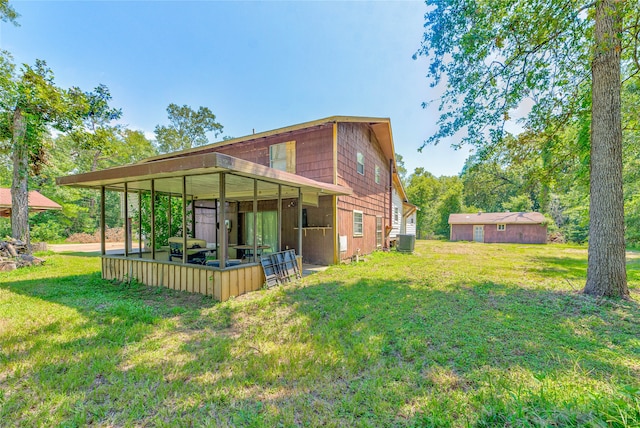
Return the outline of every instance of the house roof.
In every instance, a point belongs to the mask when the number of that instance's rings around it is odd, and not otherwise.
[[[359,123],[368,124],[373,131],[379,143],[384,154],[388,159],[392,159],[395,167],[396,163],[395,151],[390,119],[386,118],[351,116],[342,116],[338,115],[325,118],[252,134],[180,151],[173,152],[152,157],[140,161],[140,163],[145,163],[165,159],[188,156],[205,152],[209,152],[212,149],[238,143],[251,141],[262,138],[334,123]],[[403,201],[408,202],[408,198],[405,190],[400,180],[396,170],[393,171],[394,183],[398,189]]]
[[[39,212],[47,210],[61,210],[62,208],[60,205],[44,196],[37,191],[33,190],[28,192],[28,207],[31,212]],[[12,201],[11,192],[9,188],[0,188],[0,217],[8,217],[11,215]]]
[[[241,137],[234,138],[214,143],[174,152],[164,154],[148,158],[141,161],[141,163],[158,160],[182,156],[208,151],[212,148],[216,148],[241,142],[250,141],[271,136],[319,126],[330,123],[365,123],[370,125],[382,147],[384,154],[390,159],[395,159],[395,154],[391,129],[390,118],[384,118],[364,117],[352,116],[331,116],[326,118],[310,121],[262,132],[256,133]]]
[[[301,190],[305,199],[316,197],[321,194],[328,195],[348,195],[353,193],[352,189],[342,186],[319,182],[308,178],[274,169],[217,152],[211,152],[197,155],[191,154],[183,157],[160,159],[153,161],[117,167],[97,171],[57,178],[57,184],[81,187],[95,188],[104,187],[113,190],[123,190],[126,182],[129,191],[150,191],[150,180],[154,180],[155,191],[174,194],[182,194],[183,177],[187,178],[187,194],[197,199],[210,199],[217,198],[219,194],[219,181],[211,179],[211,174],[222,172],[234,173],[228,177],[226,185],[227,198],[240,200],[253,198],[253,186],[247,186],[246,178],[259,179],[263,183],[258,190],[259,198],[266,199],[277,197],[279,185],[285,185],[281,197],[298,197],[297,189]]]
[[[514,212],[492,213],[481,213],[462,213],[450,214],[448,222],[450,224],[540,224],[546,221],[545,217],[541,213],[535,212]]]

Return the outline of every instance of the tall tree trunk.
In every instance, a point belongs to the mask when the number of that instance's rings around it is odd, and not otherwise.
[[[629,298],[625,264],[624,211],[622,177],[621,87],[620,66],[620,39],[622,16],[620,0],[599,0],[596,5],[595,24],[595,46],[592,67],[592,112],[591,135],[590,192],[590,229],[587,280],[583,293],[599,296],[611,296]]]
[[[13,114],[12,133],[13,179],[11,188],[12,202],[11,220],[12,232],[12,237],[25,242],[29,252],[31,251],[30,246],[30,238],[28,220],[28,150],[25,139],[26,131],[26,120],[21,109],[17,107]]]

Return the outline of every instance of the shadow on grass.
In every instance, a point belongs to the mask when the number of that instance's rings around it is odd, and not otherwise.
[[[18,280],[1,284],[0,289],[27,297],[22,300],[13,299],[7,306],[17,305],[9,311],[0,311],[20,316],[23,321],[10,331],[5,330],[0,341],[0,382],[11,392],[6,395],[0,392],[0,421],[13,421],[13,425],[58,425],[62,419],[73,425],[82,425],[104,419],[107,415],[126,405],[117,403],[124,391],[134,386],[126,379],[131,377],[126,366],[128,350],[150,337],[164,321],[183,329],[195,328],[202,323],[201,313],[218,305],[210,297],[137,284],[124,284],[103,280],[98,273],[51,278]],[[64,416],[57,415],[57,420],[47,407],[59,407]],[[110,397],[101,405],[95,405],[96,395]],[[145,408],[143,396],[134,401],[140,409]],[[92,402],[95,408],[91,411],[80,411]],[[0,326],[5,327],[9,322],[0,315]],[[162,376],[156,373],[157,382],[162,381]],[[142,376],[138,380],[143,383],[149,381]],[[134,387],[133,391],[149,393]],[[52,400],[64,398],[61,403]],[[8,384],[16,386],[14,391]]]
[[[529,269],[533,271],[537,272],[541,275],[553,278],[586,280],[587,268],[587,260],[583,258],[559,257],[546,257],[538,256],[533,259],[535,265]]]
[[[100,251],[91,252],[81,251],[62,251],[54,253],[66,256],[83,257],[100,257],[101,255]]]
[[[640,312],[635,302],[596,302],[580,295],[520,288],[509,284],[481,283],[456,283],[443,290],[430,285],[390,279],[360,279],[351,283],[327,280],[314,285],[273,290],[220,305],[206,297],[154,287],[113,284],[95,274],[60,277],[54,281],[26,280],[1,285],[4,290],[63,306],[45,309],[41,315],[56,321],[10,335],[0,343],[2,367],[13,367],[2,375],[12,394],[1,396],[0,419],[15,421],[15,425],[77,424],[133,425],[140,424],[286,425],[448,426],[453,425],[583,425],[606,417],[589,408],[593,401],[579,401],[585,390],[614,378],[618,385],[637,382],[639,367],[630,363],[640,358],[637,336]],[[540,388],[547,386],[546,396],[539,395]],[[567,385],[554,390],[553,384]]]
[[[483,420],[491,425],[548,424],[582,424],[597,418],[589,407],[580,404],[584,386],[616,377],[637,386],[640,367],[632,362],[640,357],[637,334],[640,318],[638,304],[631,302],[605,302],[599,306],[593,299],[575,294],[523,289],[508,284],[478,283],[453,284],[447,291],[412,287],[401,281],[376,281],[361,279],[353,284],[329,283],[288,292],[287,301],[309,319],[309,334],[316,348],[340,355],[340,364],[348,372],[337,370],[327,382],[343,386],[338,390],[330,389],[330,394],[340,393],[347,409],[371,409],[360,416],[373,424],[399,423],[400,419],[379,421],[369,403],[393,403],[392,408],[398,409],[410,402],[430,402],[422,408],[418,405],[414,420],[427,425],[444,426],[456,423],[469,410],[459,407],[452,398],[459,394],[476,397],[470,404],[481,415],[474,423],[481,425]],[[536,396],[536,388],[524,389],[519,399],[508,398],[518,387],[514,379],[520,376],[529,377],[525,381],[535,385],[562,380],[575,383],[574,391],[548,391],[544,401]],[[513,416],[524,406],[530,406],[520,417]],[[483,406],[490,403],[489,409],[483,412]],[[635,413],[636,420],[640,422],[640,414]]]

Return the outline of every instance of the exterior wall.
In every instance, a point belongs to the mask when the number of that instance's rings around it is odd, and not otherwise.
[[[321,197],[319,207],[307,207],[308,228],[303,233],[303,254],[306,263],[331,264],[334,260],[334,243],[340,235],[348,237],[347,251],[340,252],[340,259],[344,260],[353,257],[359,248],[361,254],[367,254],[377,249],[376,234],[376,217],[383,217],[383,247],[385,243],[384,229],[392,222],[389,216],[389,197],[388,190],[390,182],[389,160],[385,157],[373,132],[368,125],[360,123],[339,122],[337,126],[337,184],[352,188],[355,193],[351,196],[339,196],[337,204],[338,225],[336,229],[332,219],[333,210],[331,197]],[[269,167],[269,145],[291,141],[296,141],[296,174],[327,183],[334,183],[333,142],[333,124],[329,123],[312,128],[211,148],[207,151],[219,152]],[[297,249],[297,209],[289,210],[283,207],[282,246]],[[363,237],[353,237],[353,210],[363,211]],[[397,193],[393,203],[399,207],[399,219],[391,233],[394,239],[400,231],[402,219],[402,201]],[[363,152],[365,160],[365,175],[358,174],[356,168],[356,152]],[[375,183],[375,165],[380,168],[380,183]]]
[[[220,301],[225,301],[232,297],[258,290],[263,286],[265,279],[262,267],[258,264],[244,265],[222,269],[210,268],[198,265],[192,265],[141,259],[127,259],[122,257],[102,256],[102,279],[122,281],[134,278],[139,282],[151,286],[159,286],[211,296]]]
[[[535,244],[542,244],[546,243],[547,237],[547,226],[536,224],[506,224],[506,231],[497,231],[497,224],[484,224],[484,243],[512,243]],[[474,241],[473,230],[474,225],[466,224],[455,224],[451,226],[451,241]]]
[[[387,191],[390,181],[389,161],[384,155],[371,129],[366,124],[348,123],[338,123],[337,184],[351,187],[355,193],[351,196],[339,196],[337,206],[338,214],[338,236],[345,236],[347,241],[346,251],[340,251],[340,260],[346,260],[357,254],[359,248],[359,254],[367,254],[377,249],[376,236],[376,217],[383,217],[383,232],[385,226],[389,224],[389,195]],[[354,236],[353,225],[353,210],[363,211],[363,233],[361,237]],[[363,176],[357,172],[356,159],[358,151],[364,155],[365,172]],[[380,182],[375,184],[375,168],[376,164],[380,169]]]
[[[296,153],[296,174],[322,182],[334,183],[333,164],[333,124],[327,124],[311,128],[300,130],[280,135],[275,135],[218,147],[213,147],[209,151],[222,153],[269,167],[269,147],[274,144],[295,141]],[[335,231],[332,219],[332,197],[319,197],[319,207],[305,206],[309,228],[303,231],[302,253],[305,262],[317,264],[333,264],[333,259]],[[282,249],[295,249],[297,254],[300,254],[297,245],[298,210],[297,206],[288,207],[290,201],[283,201],[282,222]],[[311,228],[312,225],[321,226],[325,229]],[[273,210],[277,209],[273,200],[273,207],[267,208]],[[253,208],[247,208],[248,212]]]
[[[266,166],[270,166],[269,149],[271,145],[295,140],[296,152],[296,174],[326,183],[333,183],[333,124],[327,124],[311,128],[265,137],[207,149],[202,153],[211,152],[216,152],[225,154]]]
[[[450,241],[473,241],[473,225],[461,224],[452,224],[451,228]]]
[[[407,217],[406,216],[405,231],[404,233],[410,235],[416,235],[416,225],[417,217],[415,211],[414,213]]]
[[[397,235],[403,233],[402,229],[403,217],[403,203],[402,199],[394,186],[393,191],[392,201],[391,220],[391,224],[392,228],[389,237],[392,241],[397,239]],[[396,209],[397,211],[397,219],[396,216]]]
[[[537,244],[542,244],[546,243],[547,237],[547,226],[536,224],[507,224],[505,231],[497,231],[497,224],[489,224],[484,226],[484,237],[486,243],[514,243]]]

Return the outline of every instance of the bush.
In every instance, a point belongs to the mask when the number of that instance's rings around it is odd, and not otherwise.
[[[30,226],[30,233],[32,241],[53,241],[62,239],[64,231],[62,226],[56,221],[49,220],[48,222],[42,223],[34,224]]]
[[[11,227],[11,223],[9,218],[0,218],[0,239],[1,239],[7,236],[11,236],[12,231]]]

